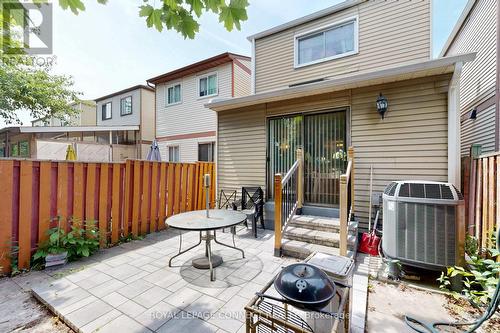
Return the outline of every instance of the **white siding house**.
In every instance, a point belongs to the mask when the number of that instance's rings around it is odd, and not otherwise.
[[[156,134],[163,160],[189,162],[215,160],[217,120],[216,113],[204,106],[209,100],[216,98],[228,98],[250,94],[250,82],[251,78],[249,58],[243,56],[227,53],[219,55],[156,77],[147,81],[156,85]]]

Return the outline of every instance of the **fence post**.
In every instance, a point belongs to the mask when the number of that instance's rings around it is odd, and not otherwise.
[[[303,187],[304,175],[304,168],[303,151],[300,147],[296,153],[296,157],[298,162],[298,166],[297,193],[297,214],[300,215],[302,214],[302,210],[304,199],[304,191]]]
[[[275,232],[275,238],[274,255],[280,258],[281,254],[281,225],[282,216],[281,207],[282,200],[281,193],[282,188],[281,186],[282,178],[282,174],[276,174],[274,180],[274,194],[275,208],[274,206],[275,212],[274,222]]]
[[[340,212],[339,216],[340,224],[340,239],[339,250],[341,256],[347,256],[347,227],[348,223],[347,218],[348,218],[347,195],[347,175],[340,175]]]

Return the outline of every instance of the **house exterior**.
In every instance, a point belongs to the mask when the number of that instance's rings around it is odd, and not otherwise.
[[[228,98],[244,96],[250,94],[251,85],[250,58],[241,55],[230,53],[224,53],[158,76],[148,80],[149,84],[154,84],[156,88],[156,136],[163,159],[170,161],[190,162],[199,161],[213,161],[217,149],[216,145],[217,119],[214,112],[204,107],[205,103],[214,98]]]
[[[96,103],[93,101],[87,100],[84,100],[71,104],[71,107],[79,112],[68,119],[61,119],[53,117],[47,118],[47,117],[34,120],[31,122],[33,127],[46,126],[96,126]]]
[[[103,138],[100,140],[112,144],[120,141],[131,142],[137,142],[136,151],[135,156],[127,156],[131,158],[146,158],[150,146],[155,136],[155,111],[154,107],[155,95],[155,90],[149,86],[143,85],[137,85],[96,99],[96,119],[97,126],[105,126],[109,127],[116,126],[139,126],[138,133],[132,132],[125,132],[123,137],[114,137],[110,143],[108,138]]]
[[[499,30],[500,12],[497,0],[469,0],[462,14],[444,46],[440,56],[446,56],[469,52],[477,52],[477,59],[473,62],[464,65],[460,86],[461,156],[469,156],[471,144],[480,144],[484,153],[494,152],[500,150],[499,102],[500,98],[499,77],[498,71],[499,65]]]
[[[73,146],[78,161],[93,162],[118,162],[130,158],[135,158],[137,153],[137,139],[139,135],[139,125],[126,125],[124,126],[25,126],[6,127],[0,130],[0,157],[29,158],[39,160],[65,160],[68,146]]]
[[[362,229],[368,226],[370,166],[373,166],[373,192],[381,192],[391,180],[419,179],[450,182],[460,187],[460,170],[458,93],[462,65],[474,59],[474,53],[431,60],[431,1],[347,1],[249,37],[253,47],[252,62],[252,95],[243,97],[219,98],[207,103],[207,107],[217,112],[217,139],[219,146],[217,154],[217,185],[219,191],[240,191],[242,186],[261,186],[266,192],[267,205],[272,206],[275,174],[286,174],[296,160],[296,148],[302,148],[304,157],[303,192],[305,205],[324,207],[339,207],[340,194],[339,185],[341,175],[346,172],[348,147],[354,148],[355,184],[353,207]],[[388,108],[384,118],[379,115],[376,104],[381,95],[388,101]],[[381,15],[392,20],[380,19]]]

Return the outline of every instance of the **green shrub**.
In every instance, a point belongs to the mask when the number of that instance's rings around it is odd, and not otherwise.
[[[70,232],[66,232],[61,226],[61,219],[58,217],[58,226],[47,231],[48,239],[40,245],[33,257],[35,262],[43,259],[50,254],[58,254],[67,252],[67,257],[69,261],[77,260],[82,257],[88,257],[99,249],[99,235],[96,226],[96,221],[87,221],[82,223],[75,219],[73,219]]]
[[[474,304],[486,304],[490,301],[492,296],[499,281],[500,267],[498,260],[500,254],[497,248],[489,248],[482,251],[479,250],[477,239],[471,236],[467,236],[466,246],[466,250],[470,258],[467,261],[467,268],[455,266],[448,268],[446,272],[443,272],[438,280],[440,283],[440,288],[451,292],[454,297],[458,297],[461,295],[465,297]],[[462,278],[463,287],[460,293],[454,292],[449,290],[452,284],[450,278]],[[497,244],[493,236],[489,244]]]

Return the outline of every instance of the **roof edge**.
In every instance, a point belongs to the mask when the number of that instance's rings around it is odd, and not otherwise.
[[[442,49],[438,57],[444,57],[446,53],[449,49],[462,27],[477,2],[477,0],[468,0],[468,1],[454,27],[451,32]]]
[[[224,52],[226,53],[219,54],[215,56],[208,58],[202,60],[173,70],[163,74],[157,76],[147,80],[146,82],[155,84],[167,81],[169,81],[169,77],[175,76],[182,75],[183,72],[186,72],[192,69],[196,69],[197,67],[201,67],[206,65],[210,65],[210,63],[214,63],[218,61],[225,61],[229,62],[235,59],[251,60],[251,57],[246,56],[239,54],[228,52]]]
[[[252,105],[266,102],[257,102],[258,100],[271,99],[280,96],[286,97],[295,93],[305,93],[319,89],[326,89],[332,86],[353,84],[365,81],[415,72],[447,66],[459,63],[463,63],[473,61],[476,57],[476,53],[468,53],[458,55],[429,60],[421,62],[407,64],[402,66],[384,69],[377,71],[353,75],[340,78],[322,81],[304,85],[274,90],[252,95],[235,98],[224,99],[220,98],[212,99],[204,106],[216,112],[228,108],[233,104],[238,103]],[[233,106],[237,108],[241,106]]]
[[[94,100],[96,103],[103,100],[119,95],[138,89],[145,89],[150,91],[154,91],[154,89],[146,85],[140,84],[112,93],[95,99]]]
[[[299,18],[295,19],[274,27],[252,35],[248,36],[247,40],[251,41],[255,39],[259,39],[288,29],[323,17],[352,7],[360,4],[368,0],[348,0],[337,4],[323,9]]]

